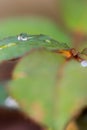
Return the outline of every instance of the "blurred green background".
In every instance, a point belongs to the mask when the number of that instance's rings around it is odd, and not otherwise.
[[[17,35],[23,32],[24,32],[32,34],[44,34],[48,35],[57,40],[60,42],[61,42],[69,43],[67,44],[71,46],[69,47],[74,47],[78,49],[78,50],[83,48],[83,46],[86,46],[87,38],[87,1],[85,0],[41,0],[14,0],[16,1],[10,0],[0,0],[0,39],[2,39],[2,38],[14,35]],[[2,86],[2,84],[1,83],[0,92],[0,104],[2,105],[8,95]]]

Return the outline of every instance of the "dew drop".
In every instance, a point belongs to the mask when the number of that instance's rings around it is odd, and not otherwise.
[[[4,103],[5,105],[5,106],[13,108],[19,108],[19,104],[11,97],[7,97]]]
[[[18,40],[21,41],[27,41],[29,38],[28,34],[24,33],[20,33],[22,34],[18,35]]]
[[[83,67],[87,67],[87,61],[85,60],[84,59],[81,63],[81,64]]]

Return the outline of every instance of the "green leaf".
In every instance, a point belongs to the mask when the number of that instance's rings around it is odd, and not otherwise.
[[[22,59],[21,61],[15,69],[13,77],[17,79],[10,82],[8,86],[9,92],[19,103],[22,108],[22,110],[37,121],[41,123],[46,125],[51,128],[55,128],[57,130],[63,130],[68,122],[73,118],[78,115],[79,115],[80,111],[86,106],[87,106],[87,69],[86,67],[82,67],[80,63],[76,61],[71,61],[67,62],[64,67],[64,61],[63,57],[60,56],[53,53],[42,51],[37,51],[33,53]]]
[[[63,130],[66,124],[73,118],[75,119],[75,116],[79,115],[81,110],[86,107],[87,107],[87,67],[82,67],[81,64],[75,61],[72,61],[67,64],[66,65],[60,85],[59,93],[59,97],[58,99],[59,103],[58,103],[56,108],[58,112],[58,114],[56,114],[56,118],[55,123],[59,128],[59,130]],[[87,120],[86,123],[87,125]]]
[[[20,105],[22,110],[25,112],[31,117],[38,122],[47,126],[51,128],[54,128],[54,122],[55,116],[54,118],[55,108],[55,93],[56,95],[57,105],[59,101],[57,99],[58,99],[58,87],[56,85],[57,81],[60,85],[61,76],[60,73],[60,69],[61,69],[63,64],[65,63],[65,59],[60,55],[46,51],[42,50],[38,50],[40,51],[35,51],[23,58],[17,66],[14,72],[13,76],[14,80],[9,83],[8,88],[9,92],[11,95],[13,97],[18,101]]]
[[[50,51],[60,50],[62,49],[64,50],[69,49],[68,45],[64,43],[60,43],[55,40],[54,40],[48,36],[44,35],[40,34],[42,35],[35,35],[23,34],[19,34],[21,35],[9,37],[4,39],[0,41],[0,61],[12,59],[20,57],[32,50],[42,48],[44,48]]]

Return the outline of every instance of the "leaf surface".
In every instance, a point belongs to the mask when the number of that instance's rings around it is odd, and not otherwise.
[[[52,53],[47,51],[42,51],[36,51],[32,53],[26,57],[22,59],[16,68],[13,74],[13,78],[17,78],[15,79],[9,83],[8,88],[8,89],[10,93],[19,103],[23,110],[24,111],[31,117],[38,122],[39,122],[53,128],[54,126],[54,107],[55,102],[54,98],[55,92],[58,88],[56,88],[56,82],[60,81],[61,77],[58,73],[60,71],[61,65],[63,65],[65,61],[65,59],[61,56],[57,54]],[[58,94],[56,96],[57,100],[58,98]]]
[[[31,35],[23,33],[24,34],[17,35],[19,36],[14,36],[6,38],[0,41],[0,61],[12,59],[20,57],[32,50],[42,48],[44,48],[50,51],[65,49],[65,50],[70,48],[68,46],[66,43],[60,43],[53,39],[48,36],[42,34],[40,35]]]

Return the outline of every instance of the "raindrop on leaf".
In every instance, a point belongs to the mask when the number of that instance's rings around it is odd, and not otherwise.
[[[81,64],[83,67],[87,67],[87,61],[85,60],[84,59],[81,63]]]
[[[29,37],[28,38],[28,34],[24,33],[20,33],[22,34],[18,35],[18,40],[21,41],[27,41]]]

